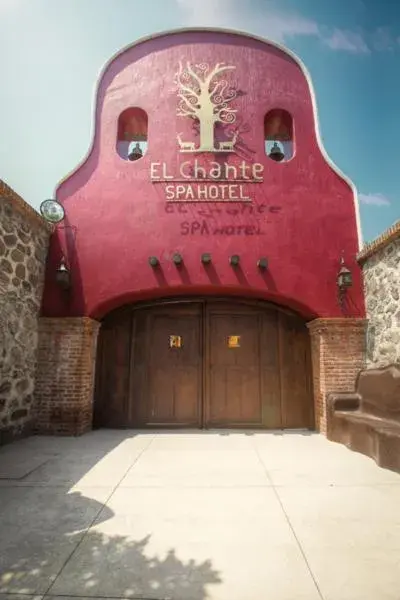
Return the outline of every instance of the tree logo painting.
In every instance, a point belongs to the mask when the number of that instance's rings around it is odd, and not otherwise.
[[[230,140],[219,142],[217,148],[215,142],[215,127],[216,123],[231,124],[235,123],[237,110],[231,107],[231,103],[237,98],[237,90],[224,78],[220,78],[221,74],[236,68],[237,67],[218,62],[212,70],[209,64],[205,63],[193,65],[187,62],[185,68],[180,61],[178,71],[175,77],[175,83],[177,84],[179,101],[176,116],[187,117],[199,121],[200,145],[196,148],[195,143],[182,140],[181,134],[176,135],[181,152],[193,153],[200,152],[234,152],[239,132],[234,130]]]

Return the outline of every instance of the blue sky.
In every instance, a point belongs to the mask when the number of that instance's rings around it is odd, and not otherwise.
[[[365,241],[371,240],[400,218],[400,3],[396,0],[135,0],[0,0],[0,176],[37,209],[42,200],[52,196],[57,182],[76,165],[87,151],[91,139],[93,91],[100,69],[111,56],[122,47],[145,35],[168,29],[189,26],[213,26],[240,29],[283,43],[301,58],[310,72],[316,93],[322,138],[326,149],[333,160],[355,183],[359,192],[362,228]]]

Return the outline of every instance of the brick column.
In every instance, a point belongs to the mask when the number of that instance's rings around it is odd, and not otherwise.
[[[35,392],[35,427],[38,434],[79,435],[91,429],[92,423],[94,378],[95,370],[97,337],[100,323],[86,317],[77,318],[40,318],[39,323],[39,340]]]
[[[359,318],[332,318],[330,319],[316,319],[308,324],[311,340],[314,398],[316,429],[321,432],[326,434],[327,428],[327,416],[326,403],[328,394],[332,392],[354,392],[357,375],[365,365],[365,334],[367,321]]]

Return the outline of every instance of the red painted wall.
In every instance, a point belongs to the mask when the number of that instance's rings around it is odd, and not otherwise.
[[[48,316],[87,315],[99,318],[109,310],[123,303],[140,299],[193,293],[230,294],[270,299],[296,309],[309,318],[341,316],[337,298],[336,278],[342,251],[347,265],[353,272],[354,284],[349,294],[345,311],[349,315],[365,315],[360,272],[355,261],[358,245],[355,205],[351,188],[327,163],[318,146],[310,89],[305,76],[296,61],[284,52],[267,43],[237,34],[212,31],[193,31],[166,34],[140,43],[123,52],[108,65],[100,81],[96,103],[94,142],[87,160],[57,188],[57,200],[64,205],[67,217],[53,236],[48,262],[42,313]],[[237,123],[241,130],[237,155],[217,155],[231,164],[245,161],[264,165],[264,182],[246,185],[252,203],[166,203],[165,184],[150,182],[151,162],[167,162],[169,173],[176,173],[181,161],[198,159],[203,165],[217,158],[212,154],[181,154],[175,136],[181,132],[184,139],[197,142],[192,120],[177,116],[178,99],[174,79],[180,60],[191,64],[223,62],[237,67],[225,76],[240,91],[231,106],[237,109]],[[115,151],[119,113],[131,106],[142,107],[149,115],[149,142],[147,154],[137,162],[123,161]],[[288,163],[275,163],[264,154],[264,115],[274,107],[290,111],[294,121],[295,155]],[[69,295],[59,290],[53,279],[62,253],[66,254],[73,278],[73,290]],[[170,258],[175,251],[184,256],[184,267],[178,270]],[[204,267],[200,260],[202,252],[211,252],[213,261],[211,267]],[[269,270],[261,273],[256,264],[261,255],[268,258]],[[232,269],[228,259],[233,253],[241,256],[240,268]],[[153,270],[148,263],[148,256],[160,257],[161,267]]]

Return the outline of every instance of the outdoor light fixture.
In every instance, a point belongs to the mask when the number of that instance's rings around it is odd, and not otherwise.
[[[182,265],[183,261],[183,257],[178,253],[177,253],[175,254],[174,254],[172,259],[175,265],[178,266]]]
[[[347,289],[351,287],[353,282],[352,279],[352,274],[350,270],[346,267],[344,261],[343,256],[340,261],[341,266],[337,277],[337,281],[339,300],[340,306],[343,307],[344,300],[345,294],[346,296]]]
[[[70,289],[71,285],[71,277],[70,272],[66,264],[64,257],[63,257],[58,268],[56,272],[56,282],[62,289],[66,290]]]
[[[150,257],[149,257],[148,261],[151,267],[155,268],[156,267],[160,265],[158,257],[152,256]]]
[[[268,268],[268,259],[264,257],[261,257],[257,262],[257,266],[260,270],[264,270]]]
[[[281,162],[284,158],[285,156],[278,145],[277,142],[274,142],[268,157],[277,162]]]
[[[238,255],[232,255],[229,259],[231,266],[235,266],[235,267],[239,265],[240,260],[240,256]]]
[[[211,254],[209,253],[203,253],[201,257],[201,262],[205,265],[207,265],[211,263],[212,261]]]

